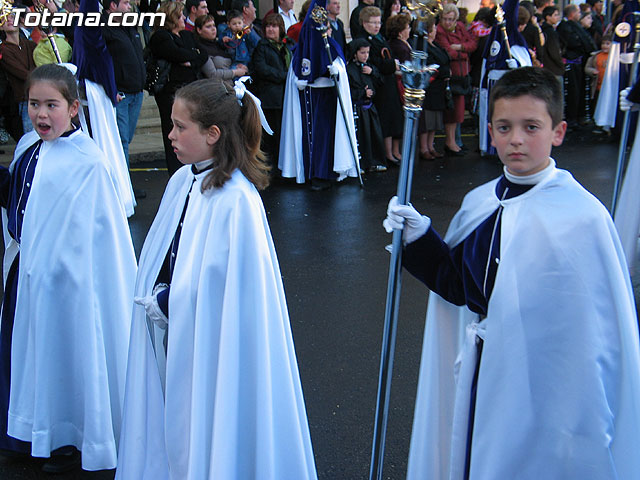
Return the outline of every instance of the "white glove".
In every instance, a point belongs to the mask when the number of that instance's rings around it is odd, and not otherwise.
[[[160,307],[157,300],[157,295],[169,287],[165,284],[159,284],[154,287],[153,293],[149,296],[143,297],[134,297],[134,303],[144,306],[147,317],[155,323],[160,329],[166,329],[168,325],[168,318],[165,316]]]
[[[509,69],[517,69],[518,67],[518,63],[516,59],[511,58],[506,60],[506,63]]]
[[[298,90],[304,90],[308,85],[308,81],[306,80],[297,80],[296,83]]]
[[[619,97],[619,107],[621,111],[635,111],[640,110],[640,104],[637,104],[628,100],[627,97],[631,89],[629,86],[620,92]]]
[[[338,67],[334,64],[333,63],[327,67],[330,75],[333,76],[337,76],[339,75],[339,71]]]
[[[431,225],[431,218],[422,215],[411,205],[399,205],[397,196],[393,196],[389,203],[387,212],[387,216],[383,222],[383,226],[388,234],[394,230],[399,229],[403,229],[403,244],[406,245],[416,240],[425,234]]]

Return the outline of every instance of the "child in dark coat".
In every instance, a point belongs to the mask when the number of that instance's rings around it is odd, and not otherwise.
[[[349,45],[350,58],[347,68],[352,101],[357,115],[357,137],[361,159],[361,165],[364,170],[370,172],[383,172],[387,170],[384,159],[384,143],[379,116],[373,101],[376,91],[382,83],[382,79],[376,67],[367,63],[369,55],[370,45],[366,39],[359,38],[352,41]]]

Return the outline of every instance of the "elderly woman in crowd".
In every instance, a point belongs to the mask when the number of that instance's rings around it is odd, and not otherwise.
[[[149,46],[154,57],[170,62],[170,68],[168,81],[164,88],[154,96],[159,111],[167,166],[170,176],[182,166],[177,158],[168,136],[172,128],[171,113],[174,95],[179,88],[198,79],[199,71],[208,59],[208,55],[200,49],[194,34],[185,30],[184,3],[166,0],[158,7],[158,13],[165,13],[165,21],[163,26],[157,26],[149,41]]]
[[[381,25],[381,11],[377,7],[367,6],[360,11],[360,23],[363,30],[361,37],[366,39],[370,44],[369,63],[375,66],[383,77],[383,86],[374,98],[374,103],[379,114],[384,138],[386,160],[393,164],[399,164],[401,156],[399,149],[399,140],[402,136],[403,130],[403,114],[402,105],[396,79],[396,73],[399,69],[399,62],[392,57],[390,46],[380,33]]]
[[[435,64],[439,65],[438,71],[427,89],[423,108],[419,122],[420,157],[424,160],[433,160],[444,156],[434,148],[435,131],[443,129],[443,112],[446,108],[446,82],[450,76],[450,59],[446,51],[435,42],[437,29],[435,23],[435,19],[431,18],[425,23],[425,29],[428,33],[427,40],[428,46],[427,50],[428,54],[427,64]]]
[[[231,59],[225,48],[221,46],[217,39],[217,29],[213,15],[203,15],[196,18],[195,22],[195,32],[200,45],[208,55],[209,59],[201,69],[207,78],[215,78],[225,80],[231,80],[236,77],[240,77],[248,73],[248,67],[239,63],[235,68],[231,69]]]
[[[463,23],[458,21],[459,12],[456,6],[452,4],[446,4],[443,8],[440,22],[437,27],[435,42],[445,50],[451,59],[450,67],[452,76],[450,84],[462,85],[466,83],[470,94],[471,83],[469,76],[470,70],[469,57],[477,48],[477,37],[468,32]],[[445,139],[445,154],[463,157],[464,153],[456,143],[455,138],[456,128],[464,119],[465,102],[464,95],[458,90],[453,89],[453,109],[444,111]]]
[[[264,149],[275,167],[278,159],[284,92],[288,69],[291,61],[291,53],[284,41],[285,35],[284,21],[278,13],[270,13],[264,19],[262,24],[265,36],[257,45],[252,55],[251,72],[255,83],[253,89],[262,102],[262,107],[268,122],[274,133],[270,136],[263,135]]]

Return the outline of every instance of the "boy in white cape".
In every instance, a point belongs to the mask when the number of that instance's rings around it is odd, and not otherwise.
[[[506,73],[494,87],[490,101],[490,134],[504,167],[504,175],[468,193],[442,241],[426,216],[392,198],[384,224],[388,231],[403,227],[403,265],[431,289],[430,293],[408,469],[409,479],[533,479],[636,478],[640,468],[640,457],[635,453],[640,442],[640,359],[636,311],[626,263],[613,222],[603,205],[566,171],[557,169],[549,152],[563,141],[567,123],[562,121],[562,93],[554,75],[530,66]]]

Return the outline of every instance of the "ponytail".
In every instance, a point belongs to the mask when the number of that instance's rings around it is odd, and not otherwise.
[[[238,102],[233,87],[219,80],[205,79],[188,84],[177,91],[175,97],[186,103],[191,113],[191,119],[205,129],[215,125],[220,129],[220,137],[213,147],[214,166],[203,182],[202,190],[222,187],[235,169],[239,169],[244,175],[258,190],[268,187],[270,167],[266,164],[264,155],[260,148],[262,129],[257,107],[247,94],[241,101],[242,107]]]

